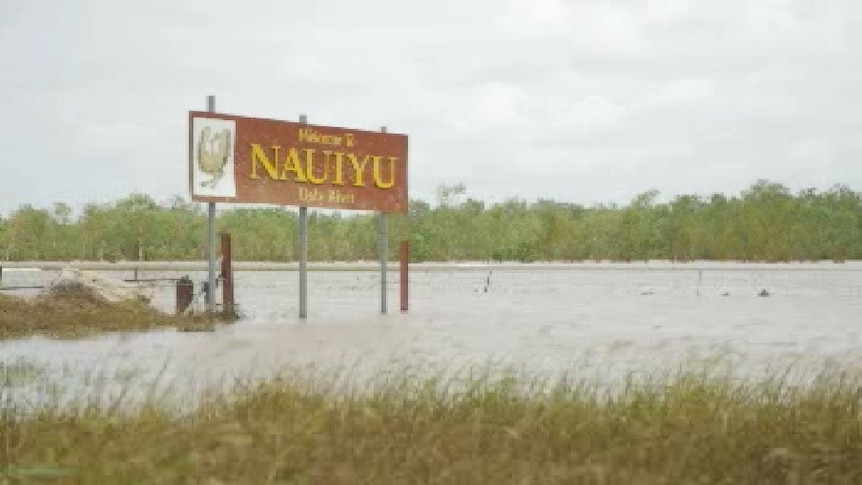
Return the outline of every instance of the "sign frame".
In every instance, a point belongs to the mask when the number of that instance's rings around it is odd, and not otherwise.
[[[295,122],[202,111],[188,111],[188,162],[189,192],[194,202],[262,204],[329,209],[406,213],[408,207],[408,136],[403,134]]]

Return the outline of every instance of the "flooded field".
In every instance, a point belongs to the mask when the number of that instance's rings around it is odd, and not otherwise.
[[[86,376],[156,378],[198,386],[231,376],[265,375],[285,365],[348,369],[356,376],[396,365],[427,369],[460,368],[472,364],[508,364],[542,374],[575,373],[589,379],[610,380],[634,373],[657,373],[704,364],[744,377],[791,368],[803,374],[826,369],[862,372],[862,263],[765,265],[705,263],[701,264],[467,265],[415,265],[410,276],[410,313],[398,312],[398,273],[390,272],[389,315],[379,315],[379,274],[374,271],[339,271],[337,267],[309,273],[309,319],[298,319],[298,273],[291,270],[236,272],[236,298],[244,318],[238,324],[207,333],[154,332],[104,336],[78,341],[58,341],[36,338],[0,343],[0,363],[22,362],[71,382]],[[3,285],[35,285],[50,281],[56,271],[7,271],[3,274]],[[170,312],[175,302],[172,283],[155,285],[155,305]],[[139,278],[168,278],[189,274],[198,286],[207,276],[201,271],[142,271]],[[132,278],[132,270],[102,272],[116,278]],[[34,290],[21,290],[18,294],[34,294]],[[765,289],[769,297],[758,296]]]

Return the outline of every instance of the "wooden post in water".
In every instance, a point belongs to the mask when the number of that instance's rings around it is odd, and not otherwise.
[[[176,315],[184,315],[193,301],[194,285],[192,280],[187,276],[184,276],[176,282]]]
[[[234,291],[232,267],[232,259],[231,236],[228,232],[220,232],[221,252],[222,256],[221,267],[223,298],[223,311],[224,315],[231,317],[235,315],[234,300]]]
[[[409,253],[408,242],[406,241],[401,241],[399,249],[400,273],[400,308],[401,312],[408,312],[408,284],[409,280],[408,269]]]
[[[0,266],[0,283],[2,283],[2,278],[3,268],[4,267]]]

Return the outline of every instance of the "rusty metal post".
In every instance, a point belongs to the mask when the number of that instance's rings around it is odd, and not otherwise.
[[[408,241],[401,241],[399,249],[400,273],[400,306],[401,312],[408,312],[408,307],[409,276],[408,273],[409,251]]]
[[[194,288],[194,284],[188,276],[184,276],[176,282],[176,315],[183,315],[191,304],[193,299]]]
[[[232,259],[231,236],[228,232],[220,232],[221,252],[222,256],[221,267],[223,298],[223,313],[228,316],[232,316],[235,314],[234,301],[234,291],[232,267]]]

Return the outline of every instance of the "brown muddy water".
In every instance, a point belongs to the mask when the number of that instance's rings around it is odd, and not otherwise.
[[[410,277],[410,313],[398,312],[398,273],[390,272],[389,315],[379,315],[379,274],[374,271],[313,271],[309,273],[309,319],[298,319],[298,274],[294,271],[237,271],[235,279],[237,302],[244,317],[239,323],[208,333],[152,332],[101,336],[78,341],[54,341],[40,337],[0,343],[0,361],[8,368],[19,362],[39,370],[53,382],[73,388],[98,382],[158,382],[198,389],[238,377],[265,376],[284,367],[339,369],[358,379],[395,366],[417,369],[465,369],[473,365],[508,366],[551,377],[563,373],[606,383],[626,376],[659,374],[701,366],[746,379],[791,370],[805,377],[824,371],[862,372],[862,262],[769,265],[708,263],[673,264],[652,262],[631,264],[515,265],[414,265]],[[4,271],[4,285],[42,284],[55,276],[56,271]],[[174,304],[174,286],[169,283],[155,285],[155,305],[170,312]],[[198,286],[207,276],[201,271],[143,271],[140,278],[176,277],[189,274]],[[102,271],[114,278],[132,278],[132,271]],[[771,296],[757,296],[764,288]]]

